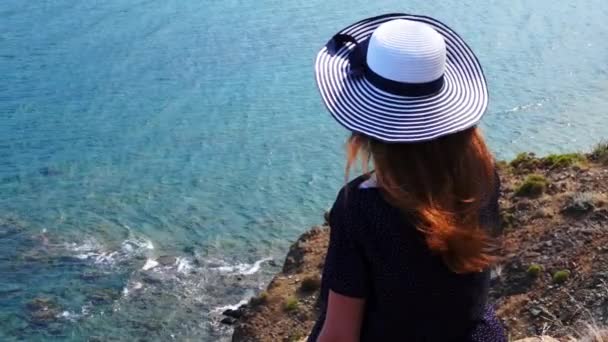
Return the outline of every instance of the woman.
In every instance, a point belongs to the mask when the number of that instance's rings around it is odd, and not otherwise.
[[[353,133],[348,143],[347,174],[357,159],[361,157],[364,170],[370,161],[375,170],[357,178],[342,189],[330,213],[331,237],[323,273],[320,316],[308,341],[507,341],[502,327],[488,303],[489,268],[493,261],[493,229],[498,226],[498,204],[499,182],[492,157],[476,127],[487,106],[488,94],[481,66],[472,51],[454,31],[435,19],[405,14],[389,14],[362,20],[337,33],[318,54],[316,62],[316,79],[323,101],[335,119]]]

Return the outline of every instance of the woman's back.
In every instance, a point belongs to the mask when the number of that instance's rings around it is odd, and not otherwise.
[[[369,184],[364,177],[359,177],[347,185],[340,193],[330,213],[331,240],[324,268],[321,304],[321,316],[311,336],[311,341],[315,340],[323,324],[329,289],[346,296],[366,299],[361,335],[361,341],[502,341],[504,334],[502,327],[486,303],[489,281],[489,271],[464,274],[456,274],[448,268],[440,256],[430,251],[423,235],[404,215],[401,210],[392,206],[385,201],[379,189]],[[498,178],[496,188],[487,190],[492,197],[483,208],[480,217],[484,225],[490,229],[498,223]]]
[[[364,170],[372,163],[378,187],[361,186],[365,179],[360,178],[350,183],[339,195],[330,214],[331,237],[323,275],[322,299],[323,311],[310,340],[323,342],[333,341],[506,341],[501,325],[486,303],[488,290],[488,270],[495,261],[493,238],[488,230],[496,226],[497,216],[498,183],[493,157],[477,127],[488,105],[487,84],[479,61],[463,39],[445,24],[431,17],[397,13],[391,13],[361,20],[336,33],[317,54],[315,72],[318,89],[325,105],[335,119],[353,133],[347,144],[346,179],[353,164],[360,158]]]

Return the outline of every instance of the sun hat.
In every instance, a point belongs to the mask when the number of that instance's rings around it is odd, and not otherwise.
[[[470,128],[479,122],[488,105],[488,89],[481,65],[471,49],[457,33],[436,19],[424,16],[396,13],[364,19],[345,28],[332,37],[317,55],[315,64],[316,82],[324,103],[334,118],[347,129],[387,142],[419,142],[433,139]]]

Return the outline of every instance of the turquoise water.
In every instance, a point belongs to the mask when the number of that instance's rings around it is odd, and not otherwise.
[[[317,50],[335,31],[362,17],[393,11],[427,14],[443,20],[463,35],[478,54],[491,86],[491,105],[482,125],[491,146],[499,158],[509,158],[519,151],[555,152],[587,149],[608,134],[608,2],[603,0],[575,1],[422,1],[339,1],[204,1],[180,0],[35,1],[3,0],[0,4],[0,341],[85,341],[90,338],[122,340],[225,340],[231,331],[218,323],[221,309],[251,297],[278,270],[290,242],[309,226],[321,222],[321,215],[342,183],[343,173],[342,143],[347,134],[325,113],[314,87],[312,63]],[[42,320],[28,303],[39,297],[53,300],[52,314]],[[171,257],[154,267],[154,261],[163,255]]]

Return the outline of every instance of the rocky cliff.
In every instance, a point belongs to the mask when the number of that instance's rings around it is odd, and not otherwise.
[[[512,340],[533,336],[550,335],[562,340],[582,340],[584,334],[598,335],[589,341],[601,341],[599,326],[608,326],[608,144],[600,144],[591,154],[554,155],[538,158],[531,154],[522,154],[509,163],[501,162],[499,166],[502,183],[501,196],[501,223],[504,230],[500,262],[493,268],[491,298]],[[291,246],[281,273],[276,275],[266,289],[238,311],[226,313],[237,318],[232,341],[299,341],[305,338],[316,320],[321,271],[329,238],[329,226],[321,225],[306,232]]]

